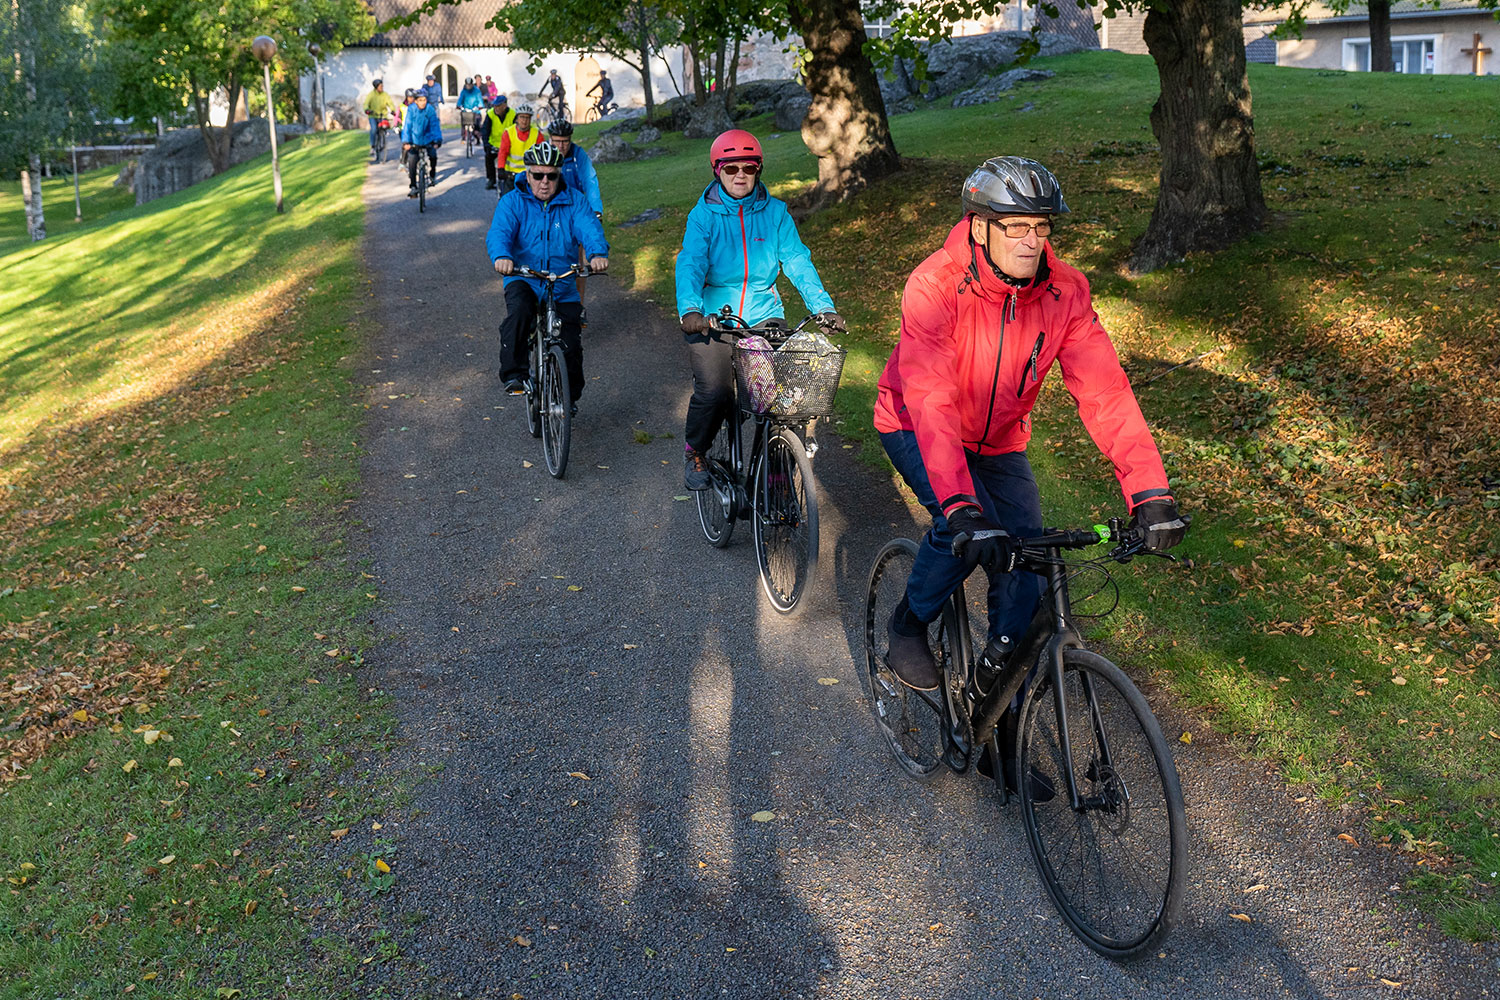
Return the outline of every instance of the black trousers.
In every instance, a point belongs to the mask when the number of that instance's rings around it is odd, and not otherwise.
[[[497,168],[496,163],[498,154],[498,150],[485,143],[484,148],[485,171],[488,183],[492,184],[496,184],[497,180]]]
[[[693,392],[688,405],[684,439],[695,452],[705,453],[732,410],[734,381],[731,341],[727,338],[721,340],[707,334],[685,335],[693,379]]]
[[[437,169],[437,152],[434,146],[426,147],[413,147],[407,154],[415,153],[420,154],[425,148],[429,161],[429,181],[435,180]],[[407,161],[410,183],[413,188],[416,184],[416,176],[418,161],[417,156],[408,154]]]
[[[505,285],[506,315],[500,326],[501,349],[499,374],[502,379],[526,379],[529,374],[529,367],[532,324],[538,305],[538,298],[525,281],[512,281]],[[561,323],[561,333],[569,379],[571,400],[576,402],[581,396],[584,384],[581,337],[582,302],[556,302],[556,310]]]

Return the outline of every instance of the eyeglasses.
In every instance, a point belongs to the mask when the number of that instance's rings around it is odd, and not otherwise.
[[[721,173],[726,176],[732,177],[743,171],[749,176],[754,176],[759,173],[761,169],[761,165],[756,163],[744,163],[738,164],[730,163],[720,167]]]
[[[991,220],[992,224],[999,226],[1007,238],[1018,239],[1025,238],[1033,229],[1039,238],[1047,238],[1053,230],[1053,224],[1049,221],[1032,224],[1020,222],[1000,222],[996,220]]]
[[[530,178],[536,181],[557,181],[561,175],[557,172],[546,172],[528,171]]]

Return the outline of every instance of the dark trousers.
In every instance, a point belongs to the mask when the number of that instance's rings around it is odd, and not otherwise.
[[[510,281],[505,286],[506,315],[501,324],[500,376],[503,380],[528,378],[532,325],[539,299],[525,281]],[[556,310],[561,323],[561,333],[569,379],[571,400],[576,402],[580,398],[584,384],[581,338],[582,303],[578,302],[556,302]]]
[[[724,420],[732,415],[734,379],[731,342],[727,337],[721,340],[706,334],[693,334],[685,337],[693,379],[693,391],[688,406],[684,438],[689,448],[696,452],[706,453]]]
[[[486,144],[484,147],[484,152],[485,170],[488,183],[493,185],[497,183],[497,168],[496,163],[498,154],[498,150]]]
[[[425,149],[429,162],[429,183],[436,179],[437,165],[437,152],[435,146],[419,147],[414,147],[407,153],[412,154],[419,154]],[[415,188],[418,159],[416,155],[408,155],[407,164],[411,186]]]
[[[881,441],[893,464],[934,520],[923,538],[907,584],[906,594],[913,616],[922,621],[934,621],[946,601],[968,574],[963,561],[951,553],[952,536],[946,519],[935,498],[913,431],[881,433]],[[967,453],[967,463],[978,499],[988,519],[1017,536],[1035,536],[1043,530],[1039,491],[1024,451],[988,456]],[[1043,580],[1033,573],[1020,572],[991,574],[988,593],[989,637],[1008,636],[1013,643],[1021,641],[1043,592]]]

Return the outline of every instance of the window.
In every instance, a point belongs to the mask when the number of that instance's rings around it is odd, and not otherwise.
[[[442,62],[436,62],[427,70],[435,76],[446,97],[455,99],[458,95],[460,88],[460,77],[458,69],[452,63]]]
[[[1392,37],[1391,45],[1393,68],[1396,73],[1421,74],[1431,74],[1435,72],[1435,36],[1412,37]],[[1351,71],[1370,71],[1370,39],[1345,39],[1343,45],[1343,69]]]

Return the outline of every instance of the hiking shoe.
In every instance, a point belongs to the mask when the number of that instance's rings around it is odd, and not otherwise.
[[[497,184],[494,182],[488,182],[485,187],[486,190],[493,190],[497,189]]]
[[[685,487],[691,491],[698,491],[707,490],[711,484],[711,479],[706,461],[700,453],[689,450],[685,456],[685,468],[684,479]]]
[[[928,646],[925,627],[919,636],[904,636],[897,628],[898,617],[903,617],[903,606],[898,606],[888,625],[888,648],[886,656],[887,665],[902,683],[916,691],[930,691],[938,688],[939,678],[936,662]]]
[[[414,198],[418,197],[418,192],[415,186],[409,187],[408,198]]]

